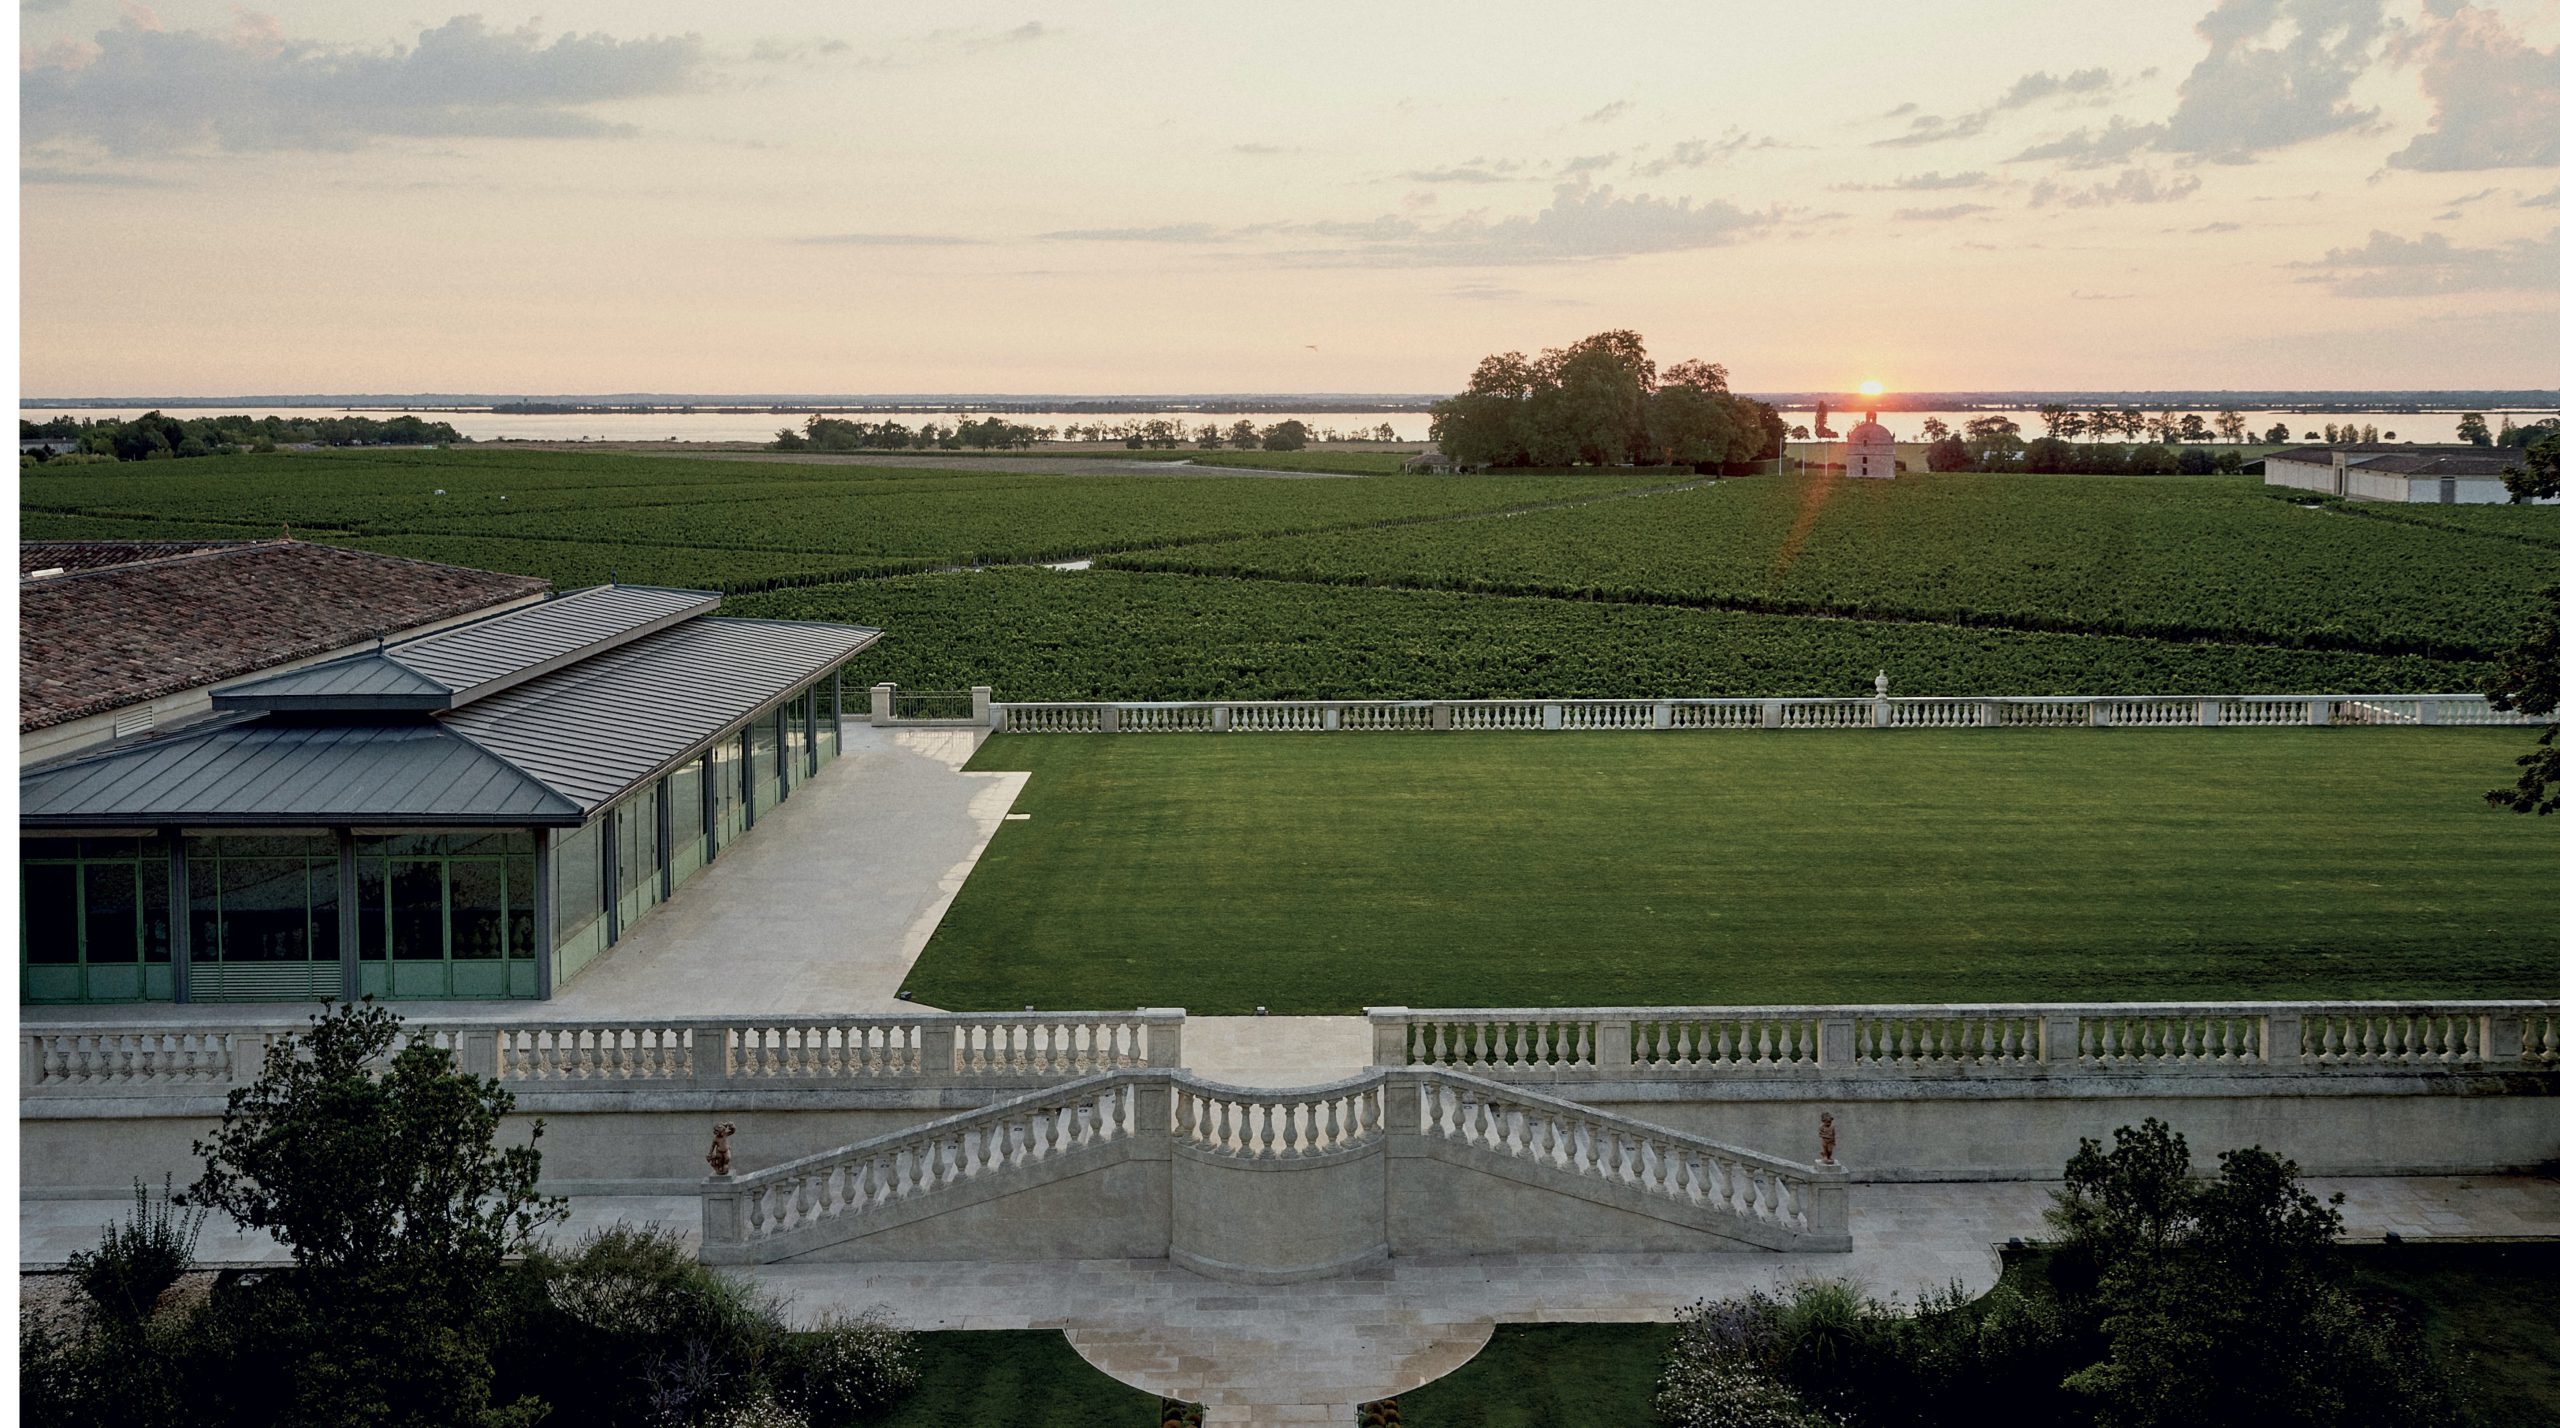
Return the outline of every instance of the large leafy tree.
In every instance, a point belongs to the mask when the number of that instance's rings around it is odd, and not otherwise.
[[[1465,391],[1432,407],[1432,437],[1460,466],[1549,466],[1664,461],[1699,465],[1774,455],[1783,448],[1787,426],[1770,408],[1731,395],[1723,366],[1694,358],[1658,370],[1637,332],[1612,329],[1530,358],[1516,351],[1491,355],[1478,364]]]
[[[2548,717],[2560,710],[2560,584],[2539,591],[2541,603],[2517,644],[2500,653],[2488,692],[2495,707]],[[2516,759],[2520,772],[2514,787],[2490,790],[2486,796],[2491,803],[2522,813],[2546,815],[2560,808],[2560,723],[2553,723],[2538,737],[2536,750]],[[2507,467],[2503,478],[2513,503],[2560,497],[2560,435],[2553,435],[2526,449],[2522,465]]]

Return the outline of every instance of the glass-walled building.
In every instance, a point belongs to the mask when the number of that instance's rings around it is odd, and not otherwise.
[[[821,623],[717,618],[715,593],[603,586],[362,655],[219,690],[213,716],[184,729],[21,771],[21,941],[24,1002],[259,1001],[368,994],[389,999],[542,998],[568,982],[838,755],[847,661],[880,637],[875,630]]]

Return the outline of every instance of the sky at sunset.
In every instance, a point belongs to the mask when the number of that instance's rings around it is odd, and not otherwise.
[[[1878,376],[1896,389],[2560,387],[2560,0],[2221,0],[1528,4],[885,4],[584,0],[458,11],[365,2],[28,0],[21,18],[21,392],[59,396],[365,392],[1435,392],[1456,388],[1480,355],[1632,326],[1660,357],[1723,360],[1743,390],[1820,388]]]

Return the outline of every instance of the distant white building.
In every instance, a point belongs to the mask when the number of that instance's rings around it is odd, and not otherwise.
[[[1864,420],[1847,434],[1846,475],[1851,478],[1893,480],[1897,473],[1896,440],[1892,432],[1877,421],[1874,412],[1869,412]]]
[[[2522,452],[2512,449],[2402,444],[2344,444],[2299,448],[2269,455],[2265,460],[2265,483],[2351,499],[2424,504],[2506,504],[2510,498],[2501,478],[2506,467],[2521,464]]]

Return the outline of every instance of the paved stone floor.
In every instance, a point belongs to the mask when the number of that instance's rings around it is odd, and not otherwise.
[[[986,735],[980,730],[879,729],[849,724],[840,760],[759,821],[754,831],[678,892],[550,1003],[546,1015],[563,1018],[892,1011],[904,978],[1029,777],[1021,772],[968,772],[962,767]]]
[[[968,772],[962,767],[986,735],[981,730],[879,729],[852,723],[840,758],[793,794],[550,1002],[396,1002],[404,1014],[441,1019],[531,1020],[894,1011],[903,979],[1029,777],[1023,772]],[[94,1007],[21,1007],[28,1022],[269,1022],[301,1019],[300,1007],[164,1003]]]
[[[1842,1277],[1903,1301],[1954,1283],[1979,1293],[1997,1277],[1996,1247],[2009,1238],[2038,1236],[2051,1184],[1858,1185],[1849,1192],[1854,1251],[1837,1257],[1751,1251],[1686,1255],[1408,1257],[1368,1272],[1296,1286],[1243,1287],[1207,1280],[1160,1260],[772,1265],[735,1271],[784,1296],[796,1321],[884,1304],[911,1326],[929,1329],[1058,1328],[1088,1361],[1136,1387],[1210,1405],[1214,1423],[1344,1421],[1354,1404],[1414,1388],[1467,1362],[1500,1322],[1662,1322],[1688,1303],[1812,1277]],[[2560,1181],[2514,1177],[2310,1180],[2306,1187],[2322,1196],[2341,1191],[2350,1239],[2560,1238]],[[21,1264],[52,1267],[130,1207],[114,1201],[23,1201],[21,1207]],[[662,1224],[688,1235],[698,1232],[698,1203],[686,1197],[574,1198],[562,1239],[617,1221]],[[274,1263],[284,1257],[274,1244],[225,1222],[207,1226],[201,1255],[214,1264]]]
[[[1352,1016],[1309,1017],[1189,1016],[1183,1027],[1183,1061],[1185,1068],[1206,1079],[1239,1087],[1313,1086],[1355,1077],[1369,1069],[1373,1036],[1364,1018]]]

